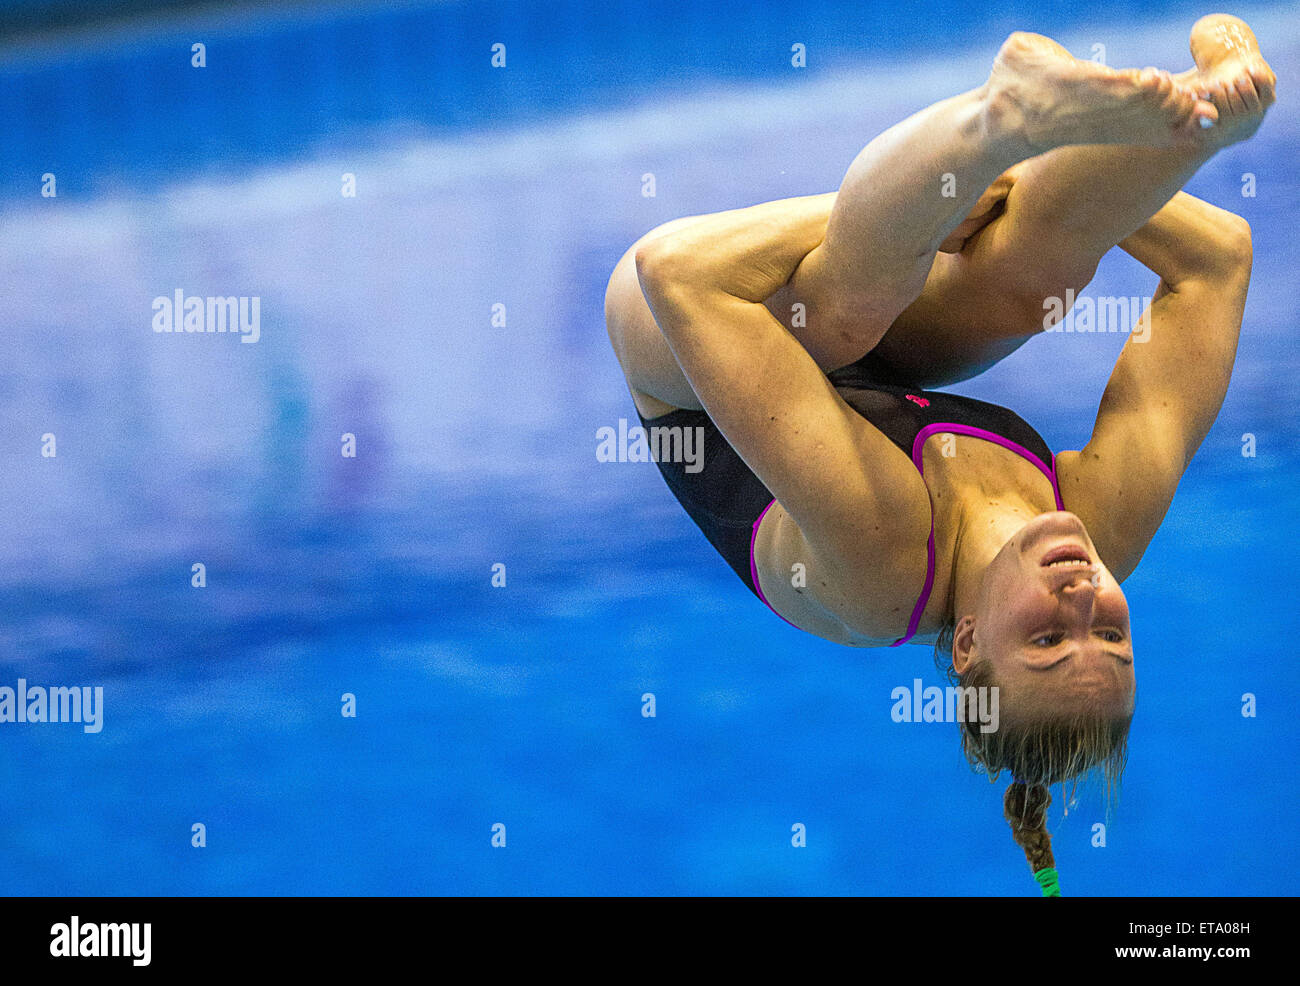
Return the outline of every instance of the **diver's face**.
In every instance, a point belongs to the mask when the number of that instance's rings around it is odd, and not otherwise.
[[[993,660],[995,673],[1007,687],[1030,686],[1026,691],[1053,693],[1055,699],[1088,698],[1121,714],[1131,707],[1134,685],[1133,658],[1128,605],[1119,585],[1102,562],[1080,518],[1066,511],[1037,516],[1002,548],[984,575],[971,639],[978,659]]]

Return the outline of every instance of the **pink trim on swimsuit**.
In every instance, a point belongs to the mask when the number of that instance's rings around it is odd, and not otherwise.
[[[955,423],[930,423],[918,432],[913,443],[912,460],[924,482],[923,449],[925,441],[933,434],[942,432],[966,435],[992,442],[1021,456],[1041,471],[1051,481],[1057,510],[1064,510],[1056,475],[1054,454],[1050,466],[1026,448],[1000,435],[982,428]],[[932,504],[930,504],[931,520],[927,546],[927,573],[923,588],[910,618],[906,634],[888,646],[895,647],[907,642],[916,634],[920,620],[933,588],[935,572],[935,553]],[[765,605],[791,626],[796,626],[772,607],[762,592],[756,567],[754,549],[759,527],[767,513],[776,502],[775,498],[760,514],[753,526],[750,549],[750,571],[756,593]]]

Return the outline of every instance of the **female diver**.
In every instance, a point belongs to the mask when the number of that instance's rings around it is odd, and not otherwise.
[[[1252,262],[1247,222],[1178,191],[1213,152],[1253,134],[1274,96],[1275,78],[1243,21],[1221,13],[1199,20],[1190,34],[1195,68],[1176,76],[1153,69],[1119,71],[1075,59],[1049,38],[1017,32],[1003,44],[984,85],[921,111],[872,140],[852,163],[839,191],[669,222],[641,238],[617,263],[606,294],[607,329],[644,425],[704,428],[703,469],[658,462],[670,488],[709,540],[756,596],[790,624],[832,641],[860,648],[927,641],[962,688],[998,687],[1001,723],[992,733],[965,722],[961,745],[971,764],[993,776],[1010,773],[1004,811],[1045,896],[1059,896],[1046,819],[1048,786],[1100,769],[1109,788],[1121,774],[1136,694],[1129,612],[1120,583],[1133,572],[1171,503],[1177,484],[1218,413],[1231,375]],[[1043,312],[1088,284],[1102,255],[1117,244],[1161,278],[1141,331],[1130,335],[1106,386],[1090,440],[1083,449],[1053,455],[1033,428],[1008,409],[929,388],[973,377],[1050,325]]]

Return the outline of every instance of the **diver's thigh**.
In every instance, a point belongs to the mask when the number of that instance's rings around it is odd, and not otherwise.
[[[1013,281],[998,282],[961,254],[939,254],[921,294],[893,321],[873,353],[915,384],[934,387],[971,378],[1007,356],[1043,328],[1043,299]]]

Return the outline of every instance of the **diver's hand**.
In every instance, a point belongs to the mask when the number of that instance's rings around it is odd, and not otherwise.
[[[938,248],[941,253],[959,253],[971,239],[1003,213],[1007,197],[1025,162],[1021,162],[1001,174],[985,191],[967,216],[945,239]]]

